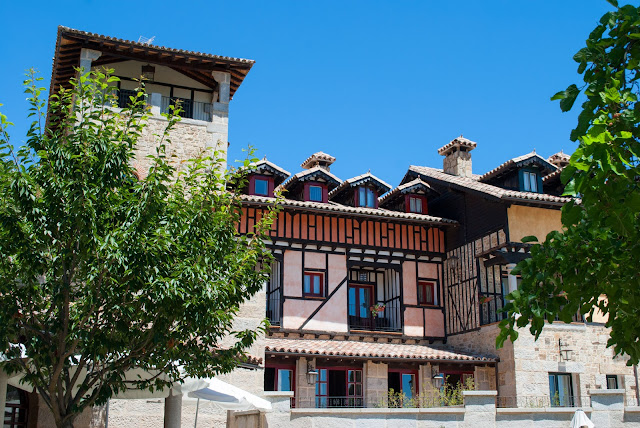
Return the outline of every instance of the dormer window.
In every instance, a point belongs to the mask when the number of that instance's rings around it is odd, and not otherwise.
[[[304,184],[304,193],[303,198],[305,201],[318,202],[324,203],[328,201],[328,192],[327,187],[324,183],[318,182],[309,182]]]
[[[322,186],[316,185],[310,185],[309,188],[309,201],[319,202],[323,202],[323,197]]]
[[[357,201],[357,206],[361,207],[376,208],[377,206],[377,197],[376,193],[373,189],[366,187],[359,187],[357,193],[358,196]]]
[[[249,192],[252,195],[271,197],[273,196],[273,190],[274,186],[272,177],[265,176],[254,175],[250,177]]]
[[[523,190],[527,192],[533,192],[538,193],[537,174],[533,172],[525,171],[523,173]]]
[[[427,204],[426,197],[417,195],[408,195],[406,198],[406,205],[405,203],[406,212],[421,214],[427,214]]]

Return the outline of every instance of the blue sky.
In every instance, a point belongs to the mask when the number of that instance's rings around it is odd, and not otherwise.
[[[506,160],[534,149],[545,157],[562,149],[570,153],[575,147],[568,135],[576,122],[577,112],[561,113],[556,102],[549,102],[549,97],[579,79],[572,57],[610,6],[605,0],[585,0],[385,1],[278,1],[136,2],[96,1],[20,2],[11,0],[4,4],[0,38],[4,42],[0,75],[0,109],[17,125],[11,131],[14,144],[20,144],[27,130],[25,97],[21,85],[25,68],[36,67],[45,79],[43,85],[48,89],[57,25],[133,40],[154,36],[158,45],[257,60],[255,65],[233,99],[230,112],[230,160],[243,158],[242,148],[250,144],[269,159],[295,174],[309,154],[321,150],[338,158],[331,171],[343,179],[369,171],[395,186],[411,164],[441,167],[442,160],[435,150],[460,134],[479,143],[473,154],[473,172],[483,173]]]

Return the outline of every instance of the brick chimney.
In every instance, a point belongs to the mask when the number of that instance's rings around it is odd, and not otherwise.
[[[438,154],[445,156],[443,163],[443,171],[448,174],[457,176],[470,178],[472,175],[472,163],[470,151],[476,148],[477,144],[476,143],[465,138],[461,135],[460,137],[456,138],[438,150]]]
[[[553,155],[548,158],[548,162],[549,162],[554,165],[559,169],[562,169],[568,165],[570,161],[570,156],[566,154],[563,153],[563,151],[561,151]]]

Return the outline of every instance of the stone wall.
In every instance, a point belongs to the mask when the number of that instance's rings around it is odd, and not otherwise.
[[[364,365],[363,370],[364,386],[364,395],[368,403],[383,403],[388,393],[388,365],[384,363],[375,363],[368,360]]]
[[[443,171],[448,174],[464,177],[472,177],[472,169],[471,152],[463,152],[458,150],[454,150],[445,157],[443,161]]]
[[[182,166],[181,161],[193,158],[201,154],[205,149],[214,148],[220,151],[220,155],[226,160],[226,154],[228,135],[228,113],[214,111],[212,122],[207,122],[188,119],[183,119],[177,123],[169,135],[170,142],[166,146],[166,155],[172,158],[171,163],[179,170]],[[146,174],[152,162],[147,156],[155,154],[163,133],[167,125],[167,120],[159,115],[159,111],[151,117],[136,147],[135,166],[142,175]]]
[[[289,409],[287,397],[281,396],[266,397],[273,403],[273,410],[265,413],[266,424],[261,425],[271,428],[395,428],[405,427],[426,428],[508,428],[516,426],[520,428],[565,428],[569,426],[576,410],[575,408],[496,408],[496,391],[466,391],[464,395],[464,406],[432,408],[399,408],[323,409]],[[623,402],[624,390],[589,390],[592,406],[582,408],[587,416],[593,421],[598,428],[640,428],[640,407],[626,407]],[[236,418],[231,412],[232,428]],[[259,428],[259,425],[251,426],[245,428]],[[238,420],[245,416],[240,414]]]
[[[493,324],[482,327],[478,330],[451,336],[447,339],[447,344],[460,351],[476,353],[497,357],[501,360],[497,363],[498,373],[497,390],[500,396],[508,396],[512,397],[516,395],[515,366],[513,349],[513,345],[510,341],[506,341],[502,349],[497,350],[495,346],[495,340],[499,331],[498,324]],[[475,377],[476,383],[476,388],[481,390],[496,389],[495,369],[492,367],[487,367],[477,372]]]

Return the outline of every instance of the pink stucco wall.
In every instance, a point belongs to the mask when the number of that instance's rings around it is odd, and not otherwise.
[[[323,253],[306,251],[304,254],[304,260],[305,268],[326,269],[326,255]]]
[[[410,336],[418,336],[422,337],[424,332],[423,325],[423,308],[406,308],[404,314],[404,334]]]
[[[444,315],[441,309],[424,309],[426,322],[425,327],[425,336],[430,337],[444,337]]]
[[[402,264],[403,268],[402,272],[403,278],[403,287],[404,303],[410,305],[417,305],[417,294],[416,271],[416,262],[411,262],[407,261]]]
[[[418,262],[418,276],[421,278],[431,278],[435,279],[438,278],[438,264],[432,263],[428,263]]]
[[[288,329],[299,329],[304,322],[313,311],[321,304],[321,300],[309,300],[289,299],[284,301],[283,310],[283,328]]]
[[[347,276],[346,255],[337,255],[331,254],[329,256],[328,279],[329,283],[328,288],[328,292],[331,293],[343,280]],[[343,284],[343,288],[347,286],[347,284]]]
[[[302,277],[302,253],[298,251],[285,251],[284,256],[283,294],[286,296],[302,297],[302,283],[301,285]]]

